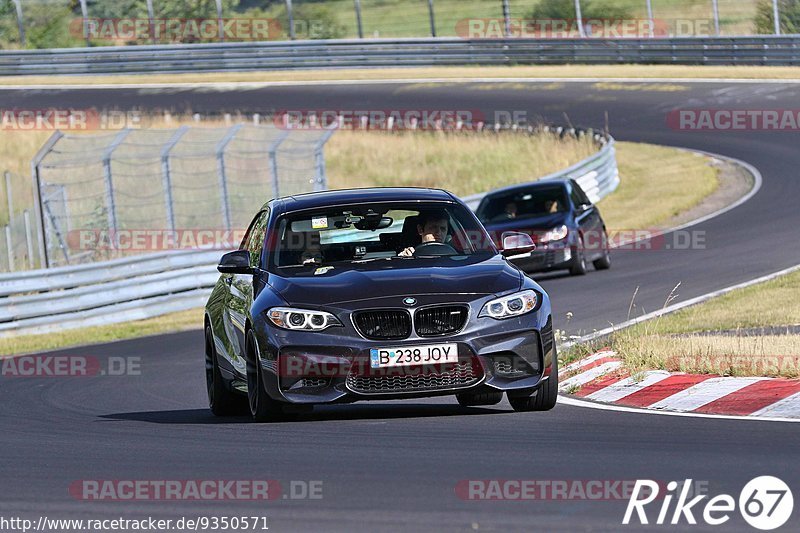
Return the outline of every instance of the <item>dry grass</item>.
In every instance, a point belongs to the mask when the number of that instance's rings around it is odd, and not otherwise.
[[[190,310],[168,314],[148,319],[123,323],[79,329],[68,330],[38,335],[28,335],[4,338],[0,338],[0,356],[16,355],[41,352],[70,347],[109,342],[164,333],[198,329],[202,329],[203,319],[203,308],[198,308]]]
[[[556,65],[550,66],[399,68],[322,70],[187,73],[171,74],[111,75],[62,76],[12,76],[0,77],[0,85],[42,85],[147,84],[182,84],[225,83],[294,82],[348,80],[481,78],[521,79],[562,78],[626,78],[645,79],[664,78],[689,80],[699,78],[740,79],[771,79],[794,80],[800,79],[800,67],[730,66],[618,65]]]
[[[731,375],[741,375],[799,377],[798,368],[800,361],[800,336],[794,334],[745,336],[734,333],[728,335],[699,333],[800,325],[800,272],[795,272],[771,281],[737,290],[699,305],[690,307],[617,332],[611,338],[612,345],[631,370],[658,369]]]
[[[443,188],[461,196],[472,194],[511,184],[529,181],[567,167],[587,157],[597,150],[591,139],[558,138],[549,134],[532,136],[525,134],[447,134],[428,132],[385,133],[350,131],[342,131],[333,136],[325,149],[330,188],[341,188],[371,186],[414,186]]]
[[[677,215],[694,207],[719,187],[719,170],[712,165],[708,157],[667,147],[634,143],[622,143],[618,144],[618,160],[621,182],[616,192],[598,203],[610,231],[658,228]],[[647,205],[647,209],[642,209],[642,205]]]

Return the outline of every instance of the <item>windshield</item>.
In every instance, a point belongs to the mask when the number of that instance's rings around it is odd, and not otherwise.
[[[521,218],[538,217],[568,211],[568,201],[565,189],[562,185],[552,185],[550,186],[538,186],[516,191],[487,198],[478,210],[477,216],[483,223],[494,222],[499,222]]]
[[[374,261],[399,259],[408,260],[436,257],[467,257],[479,254],[495,254],[496,250],[485,231],[465,208],[456,203],[409,203],[369,204],[344,207],[331,207],[285,215],[278,222],[273,251],[270,255],[270,268],[285,269],[318,268],[333,264],[349,264],[356,265]]]

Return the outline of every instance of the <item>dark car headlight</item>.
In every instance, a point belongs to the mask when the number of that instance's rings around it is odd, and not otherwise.
[[[291,330],[321,331],[333,326],[342,326],[341,322],[333,315],[327,312],[293,308],[280,307],[276,307],[268,310],[266,314],[271,323],[278,327]]]
[[[478,316],[481,317],[489,317],[497,319],[502,319],[514,317],[526,314],[537,309],[539,302],[539,296],[537,292],[533,290],[525,290],[513,294],[491,300],[484,305]]]

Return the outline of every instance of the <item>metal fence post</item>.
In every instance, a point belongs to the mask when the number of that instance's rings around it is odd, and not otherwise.
[[[81,11],[83,20],[81,26],[83,32],[87,47],[91,45],[89,37],[87,30],[88,10],[86,0],[80,0]]]
[[[504,23],[504,33],[506,37],[511,37],[510,9],[508,0],[502,0],[502,8]]]
[[[720,24],[719,15],[718,0],[712,0],[712,6],[715,28],[715,35],[718,36],[720,35]]]
[[[188,130],[189,126],[181,126],[166,143],[162,149],[161,156],[162,181],[165,194],[165,203],[167,222],[171,231],[175,230],[174,204],[171,177],[170,152],[181,138]]]
[[[21,4],[21,0],[13,0],[15,5],[17,22],[20,41],[22,48],[26,47],[26,38],[24,26],[24,18]]]
[[[34,261],[33,252],[31,224],[30,218],[30,214],[28,210],[24,210],[23,213],[24,224],[26,239],[26,246],[28,258],[28,263],[29,269],[34,269]]]
[[[651,29],[651,37],[655,37],[655,21],[653,17],[653,13],[652,0],[646,0],[647,14]]]
[[[11,229],[9,225],[5,225],[5,235],[6,245],[8,257],[9,271],[12,272],[15,270],[14,261],[13,244],[11,238]]]
[[[358,35],[360,39],[364,38],[363,32],[362,17],[361,5],[360,0],[354,0],[356,19],[357,21]]]
[[[218,23],[218,33],[219,33],[218,37],[220,42],[224,42],[224,30],[223,13],[223,9],[222,5],[221,0],[216,0],[216,8]]]
[[[428,0],[431,34],[432,37],[436,37],[435,15],[434,14],[434,0]]]
[[[151,35],[151,41],[154,45],[156,43],[154,27],[154,12],[152,0],[147,0],[146,5],[148,13],[148,23],[149,31]]]
[[[315,159],[315,170],[317,174],[314,181],[313,187],[313,191],[322,191],[327,190],[328,186],[324,154],[323,150],[324,146],[336,130],[332,129],[326,131],[315,146],[315,151],[314,155]]]
[[[243,126],[243,124],[237,124],[231,128],[219,142],[216,148],[216,153],[217,165],[221,196],[223,222],[227,230],[231,230],[231,220],[230,205],[224,157],[225,150],[228,144],[235,136]]]
[[[292,41],[296,38],[295,29],[293,9],[293,4],[292,0],[285,0],[286,4],[287,13],[289,29],[289,37]]]
[[[116,244],[118,235],[118,227],[116,213],[116,207],[112,172],[111,165],[111,158],[115,149],[119,146],[130,133],[131,129],[122,129],[116,136],[104,153],[102,159],[104,177],[106,192],[106,205],[109,230],[112,239],[112,243]]]
[[[5,184],[7,200],[8,212],[8,216],[9,226],[12,222],[14,217],[12,194],[11,174],[8,170],[4,172],[5,180]]]
[[[44,211],[42,203],[42,188],[40,172],[40,165],[42,161],[55,145],[63,136],[62,132],[57,129],[37,153],[31,163],[34,204],[37,219],[41,229],[38,233],[38,241],[40,264],[41,268],[49,268],[49,260],[46,245],[46,227]]]
[[[781,35],[782,30],[781,29],[780,15],[779,6],[778,0],[773,0],[773,15],[774,21],[775,35]]]
[[[288,130],[283,130],[271,144],[269,147],[268,154],[270,175],[272,182],[272,186],[273,198],[278,198],[280,192],[277,159],[277,150],[281,143],[287,138],[290,133]]]
[[[584,25],[583,26],[582,12],[580,0],[574,0],[575,6],[576,21],[578,25],[579,30],[579,34],[581,38],[585,38],[586,36]]]

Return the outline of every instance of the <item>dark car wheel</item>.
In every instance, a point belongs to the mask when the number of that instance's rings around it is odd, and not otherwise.
[[[494,405],[500,403],[503,397],[503,392],[499,391],[495,392],[486,392],[474,394],[465,393],[457,394],[456,397],[460,406],[479,406]]]
[[[584,251],[583,241],[580,237],[578,243],[573,250],[573,257],[572,264],[569,270],[570,274],[574,276],[583,275],[587,274],[587,266]]]
[[[554,350],[553,368],[548,379],[536,392],[533,396],[519,398],[509,397],[509,402],[514,410],[519,412],[534,411],[547,411],[553,409],[557,402],[558,390],[558,368],[557,355]]]
[[[610,254],[607,234],[604,234],[603,245],[603,255],[599,258],[592,262],[595,270],[608,270],[611,266],[611,259]]]
[[[213,340],[213,335],[210,327],[206,327],[205,332],[205,350],[206,372],[207,388],[209,407],[213,414],[217,416],[225,416],[240,415],[246,413],[246,403],[243,397],[229,390],[225,385],[219,368],[216,351]]]
[[[255,338],[252,331],[248,331],[246,341],[247,358],[246,356],[248,400],[251,415],[256,422],[265,422],[279,420],[283,414],[280,403],[270,398],[267,394],[259,364]]]

